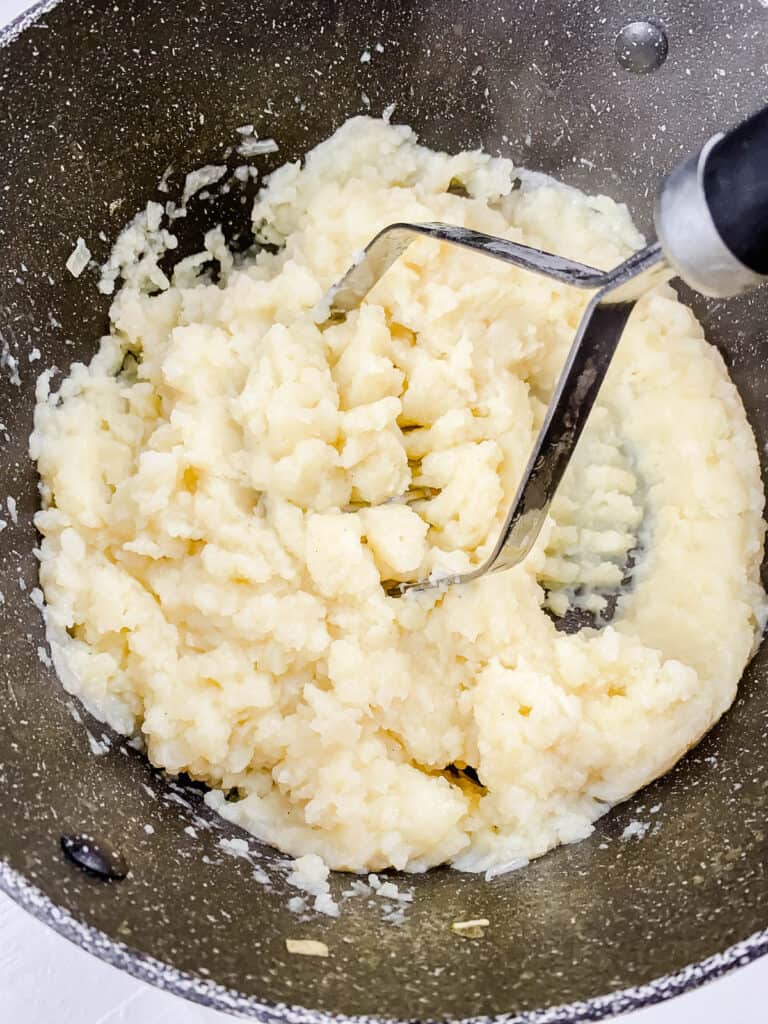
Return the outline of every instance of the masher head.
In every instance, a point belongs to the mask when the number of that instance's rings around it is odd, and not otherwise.
[[[338,284],[330,291],[319,311],[326,323],[336,322],[355,309],[387,270],[417,237],[426,236],[449,244],[461,246],[563,283],[595,292],[584,313],[514,499],[496,543],[487,559],[472,571],[450,576],[432,576],[407,582],[394,582],[386,589],[392,595],[469,582],[487,573],[504,570],[521,562],[530,551],[546,519],[552,501],[584,427],[634,304],[641,294],[671,274],[658,244],[644,249],[613,270],[605,272],[565,258],[501,238],[450,225],[398,223],[385,228],[372,241]]]

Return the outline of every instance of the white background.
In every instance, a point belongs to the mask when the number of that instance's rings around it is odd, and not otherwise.
[[[233,1018],[194,1005],[140,983],[83,952],[29,916],[0,892],[0,1021],[4,1024],[176,1024],[224,1024]],[[623,1018],[626,1024],[759,1024],[766,1019],[766,996],[768,992],[768,957],[676,1000],[640,1011]],[[5,24],[28,6],[27,0],[0,0],[0,24]]]

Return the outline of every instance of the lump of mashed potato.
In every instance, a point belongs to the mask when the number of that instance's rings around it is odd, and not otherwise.
[[[260,237],[279,246],[224,268],[218,284],[186,278],[154,295],[129,279],[113,302],[110,329],[89,366],[75,364],[54,394],[41,382],[31,447],[43,484],[41,573],[54,656],[65,686],[122,734],[141,733],[153,763],[209,783],[208,802],[227,818],[292,855],[318,854],[334,869],[422,869],[444,862],[472,871],[520,861],[588,835],[595,818],[674,764],[728,708],[765,616],[760,580],[763,495],[754,438],[722,360],[668,286],[639,302],[547,527],[524,565],[466,586],[396,599],[387,596],[381,582],[463,570],[484,560],[498,534],[585,303],[584,294],[486,258],[422,239],[386,274],[360,309],[333,326],[318,325],[316,307],[355,254],[380,228],[395,220],[451,222],[559,252],[605,268],[642,244],[624,206],[553,185],[514,187],[511,162],[474,152],[449,156],[420,147],[409,128],[356,117],[300,162],[277,169],[255,203],[254,222]],[[570,635],[554,619],[574,605],[599,613],[624,578],[629,554],[635,565],[610,620]]]

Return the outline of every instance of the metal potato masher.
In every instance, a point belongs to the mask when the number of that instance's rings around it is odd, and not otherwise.
[[[639,297],[660,282],[677,276],[703,295],[728,298],[768,281],[768,111],[767,107],[728,133],[714,135],[697,154],[677,166],[665,180],[656,203],[655,222],[658,240],[630,256],[624,263],[606,272],[511,241],[443,223],[394,223],[383,229],[326,297],[331,320],[356,309],[378,280],[418,236],[426,236],[481,253],[572,286],[594,292],[583,315],[516,494],[496,544],[484,563],[470,572],[443,578],[431,578],[392,584],[390,594],[466,582],[515,566],[526,557],[535,541],[585,425],[626,324]]]

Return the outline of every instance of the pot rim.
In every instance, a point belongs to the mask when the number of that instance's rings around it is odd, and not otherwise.
[[[8,23],[0,26],[0,48],[5,47],[25,30],[37,21],[39,17],[60,4],[63,0],[39,0],[31,4]]]
[[[440,1024],[437,1018],[408,1018],[339,1014],[271,1001],[247,994],[174,967],[113,939],[101,930],[80,921],[68,911],[56,905],[47,895],[4,861],[0,859],[0,889],[31,915],[85,951],[144,982],[207,1007],[242,1017],[256,1018],[269,1024]],[[753,961],[768,953],[768,928],[756,932],[722,951],[644,984],[566,1004],[540,1009],[452,1019],[453,1024],[578,1024],[598,1021],[662,1002],[699,987]]]

